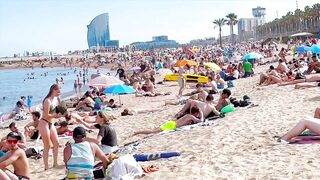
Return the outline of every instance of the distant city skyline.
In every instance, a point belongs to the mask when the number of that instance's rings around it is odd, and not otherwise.
[[[121,46],[129,44],[133,42],[150,40],[150,37],[160,35],[166,35],[180,43],[185,43],[191,40],[209,37],[218,37],[218,29],[213,29],[212,20],[225,17],[229,13],[235,13],[239,18],[252,18],[252,8],[259,6],[266,8],[266,22],[270,21],[278,17],[280,18],[288,12],[296,10],[296,0],[244,0],[240,1],[236,0],[226,0],[222,1],[214,0],[121,0],[114,1],[110,0],[70,0],[66,1],[60,0],[0,0],[0,57],[7,56],[12,56],[16,53],[43,51],[50,51],[60,53],[65,53],[69,51],[88,49],[87,40],[87,26],[95,16],[104,13],[109,13],[110,36],[114,39],[118,39]],[[312,6],[320,1],[317,0],[298,0],[299,9],[303,10],[306,5]],[[222,33],[223,36],[229,35],[229,26],[224,26]],[[234,32],[237,32],[237,26],[234,26]]]

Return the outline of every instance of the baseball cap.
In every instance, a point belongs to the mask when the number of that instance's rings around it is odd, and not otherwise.
[[[21,137],[18,133],[14,132],[10,132],[7,136],[7,138],[10,137],[14,138],[18,140],[19,140],[23,139]]]
[[[73,137],[76,138],[80,139],[85,137],[86,135],[86,131],[83,127],[79,126],[77,127],[73,130]]]

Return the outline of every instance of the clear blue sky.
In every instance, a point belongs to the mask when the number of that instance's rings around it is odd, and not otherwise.
[[[290,11],[294,11],[296,7],[296,0],[0,0],[0,56],[11,56],[15,53],[22,53],[26,50],[31,52],[38,51],[51,51],[59,53],[64,53],[71,50],[87,49],[86,35],[87,31],[86,27],[94,17],[102,13],[109,12],[110,30],[111,39],[116,39],[120,40],[120,45],[125,45],[137,41],[144,41],[151,40],[152,36],[159,35],[168,35],[170,39],[176,40],[181,43],[200,38],[218,36],[218,30],[213,28],[212,20],[223,17],[230,12],[237,14],[239,18],[252,17],[251,9],[259,5],[266,8],[266,19],[269,21],[277,17],[277,10],[280,17]],[[303,9],[307,5],[312,5],[318,2],[318,0],[298,0],[299,8]],[[229,35],[229,27],[224,27],[223,31],[223,35]],[[237,32],[236,26],[234,31]]]

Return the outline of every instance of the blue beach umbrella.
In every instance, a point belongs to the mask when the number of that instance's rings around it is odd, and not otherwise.
[[[296,48],[296,52],[299,53],[305,53],[311,50],[311,48],[307,46],[300,46]]]
[[[114,85],[104,90],[103,93],[108,94],[129,94],[137,92],[130,86],[124,85]]]
[[[255,59],[262,59],[263,57],[264,56],[258,53],[253,52],[246,54],[243,58],[244,60]]]
[[[312,53],[317,53],[315,54],[320,53],[320,45],[312,45],[311,48],[310,48]]]
[[[129,94],[134,93],[137,91],[130,86],[124,85],[114,85],[104,90],[103,93],[108,94],[118,94],[119,96],[119,100],[121,104],[121,102],[120,95],[123,94]]]

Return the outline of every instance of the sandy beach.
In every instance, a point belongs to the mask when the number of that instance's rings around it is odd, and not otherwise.
[[[320,100],[318,95],[319,89],[313,88],[302,90],[296,90],[291,86],[279,87],[275,85],[264,87],[257,87],[259,75],[252,77],[235,81],[235,86],[232,90],[232,97],[240,98],[244,95],[248,95],[255,104],[260,106],[249,108],[238,108],[224,118],[210,122],[210,126],[193,125],[182,128],[178,131],[158,134],[142,139],[144,136],[128,137],[135,131],[157,127],[167,120],[172,120],[173,116],[183,106],[164,106],[164,100],[175,99],[178,87],[176,82],[168,82],[164,85],[157,85],[157,90],[173,92],[171,95],[154,97],[136,97],[132,95],[121,96],[121,100],[125,107],[146,108],[162,108],[163,110],[159,112],[122,117],[120,115],[121,109],[109,112],[118,118],[112,123],[116,129],[120,146],[139,139],[138,148],[131,153],[147,153],[176,151],[181,153],[180,157],[146,162],[141,165],[155,165],[159,167],[159,171],[145,175],[142,179],[317,179],[320,175],[318,170],[320,166],[315,159],[318,153],[319,144],[292,145],[277,143],[275,136],[283,135],[299,121],[306,116],[312,116]],[[32,179],[60,179],[64,177],[65,171],[62,159],[62,148],[60,148],[59,157],[60,168],[43,171],[43,164],[42,159],[37,160],[29,159]],[[256,72],[265,71],[269,65],[257,67]],[[17,126],[21,127],[29,121],[19,121]],[[1,138],[7,133],[9,129],[1,130]],[[40,145],[43,143],[28,142],[29,145]],[[61,146],[69,139],[60,139]],[[187,88],[186,92],[192,90]],[[118,100],[118,96],[113,97]],[[219,98],[216,94],[215,99]]]

